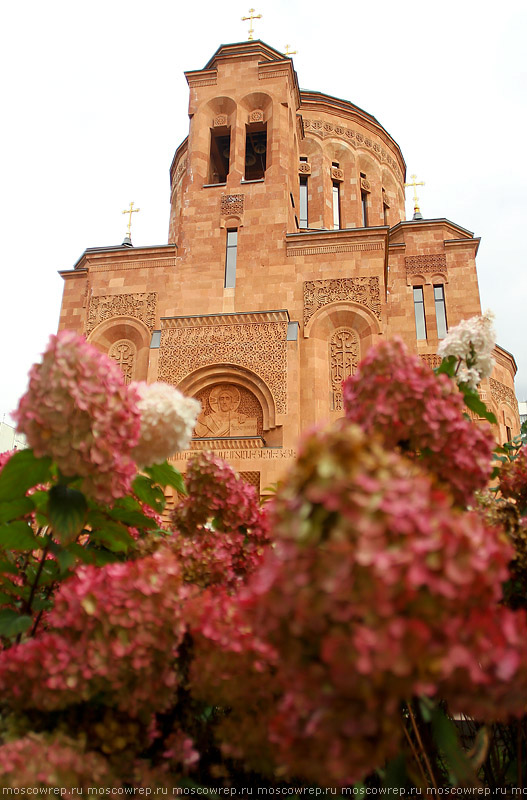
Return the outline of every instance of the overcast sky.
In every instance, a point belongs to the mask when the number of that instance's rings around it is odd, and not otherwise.
[[[142,211],[133,217],[133,245],[166,244],[169,212],[169,167],[175,150],[188,131],[188,89],[182,71],[202,68],[220,44],[246,40],[248,27],[240,18],[250,9],[240,2],[177,3],[173,0],[92,0],[88,3],[71,0],[20,0],[4,5],[0,37],[1,97],[1,205],[0,422],[16,405],[26,386],[27,372],[57,328],[63,286],[57,270],[71,268],[85,248],[121,244],[127,221],[121,212],[133,201]],[[527,158],[524,145],[527,119],[525,41],[527,37],[527,4],[522,0],[491,3],[484,0],[443,0],[439,3],[392,1],[315,3],[310,0],[264,0],[255,10],[264,17],[254,23],[256,36],[277,49],[292,48],[300,86],[350,100],[376,117],[400,145],[410,173],[427,183],[419,192],[422,213],[427,218],[445,217],[483,238],[477,259],[482,307],[495,310],[498,343],[514,354],[519,368],[516,380],[518,399],[527,399],[527,273],[523,245],[527,214]],[[409,190],[406,216],[412,217],[412,204]]]

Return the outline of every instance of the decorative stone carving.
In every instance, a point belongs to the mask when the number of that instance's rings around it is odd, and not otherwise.
[[[343,181],[344,179],[344,173],[342,169],[336,167],[332,167],[331,170],[331,174],[332,180],[337,181]]]
[[[107,355],[116,361],[121,369],[126,384],[130,383],[133,377],[137,354],[137,349],[135,345],[131,340],[123,339],[115,342],[111,347]]]
[[[331,337],[329,346],[330,354],[330,381],[332,393],[333,405],[333,410],[338,411],[342,411],[342,382],[354,373],[359,361],[359,338],[357,332],[350,328],[340,328],[335,331]]]
[[[371,185],[369,181],[365,178],[361,177],[360,180],[360,184],[361,190],[365,191],[366,192],[371,192]]]
[[[300,162],[299,165],[298,171],[302,174],[311,174],[311,166],[309,163],[305,162]]]
[[[365,306],[379,319],[381,318],[380,285],[378,277],[357,277],[353,278],[345,278],[310,281],[304,282],[304,326],[318,309],[330,303],[338,301],[353,301]]]
[[[202,405],[202,411],[198,417],[194,434],[197,438],[248,437],[263,435],[263,415],[262,410],[255,396],[246,389],[233,384],[223,383],[201,391],[197,397]]]
[[[254,123],[263,122],[264,120],[264,115],[263,111],[259,109],[254,109],[249,115],[249,123]]]
[[[510,406],[516,416],[519,416],[518,403],[514,391],[509,387],[493,378],[490,378],[490,385],[492,397],[497,404],[504,402]]]
[[[254,486],[259,496],[260,493],[260,472],[256,471],[249,471],[247,472],[239,472],[240,478],[250,485]]]
[[[447,273],[447,267],[446,254],[426,254],[428,255],[411,256],[405,257],[406,274],[418,274],[438,272]]]
[[[222,194],[221,199],[220,212],[222,216],[239,215],[243,214],[244,210],[244,194]]]
[[[188,159],[186,153],[181,159],[177,167],[174,177],[174,185],[176,185],[182,177],[186,170],[187,166]]]
[[[351,252],[359,252],[381,250],[383,249],[383,242],[371,242],[332,244],[319,244],[308,246],[296,246],[292,243],[286,241],[286,257],[320,254]]]
[[[400,179],[402,179],[401,169],[399,163],[389,154],[385,148],[381,147],[368,137],[365,137],[361,132],[341,126],[334,126],[330,123],[326,123],[320,120],[315,120],[303,119],[305,132],[312,133],[323,139],[328,136],[334,137],[337,136],[346,140],[354,146],[358,146],[370,149],[375,157],[382,163],[386,163],[390,166]]]
[[[92,296],[90,299],[85,333],[89,334],[99,323],[114,317],[131,317],[142,320],[152,332],[155,326],[156,316],[157,292],[138,293]]]
[[[432,369],[434,369],[440,365],[442,361],[442,359],[440,356],[432,354],[420,354],[420,358]]]
[[[383,204],[386,208],[390,208],[390,203],[385,189],[383,187],[382,189],[382,200]]]
[[[223,114],[218,114],[214,117],[213,122],[213,127],[223,127],[227,125],[228,119],[227,115]]]
[[[287,314],[283,312],[266,312],[259,314],[216,315],[199,317],[171,318],[162,320],[162,327],[158,379],[177,386],[186,375],[201,367],[223,364],[245,367],[260,377],[272,393],[277,414],[284,414],[287,410]]]

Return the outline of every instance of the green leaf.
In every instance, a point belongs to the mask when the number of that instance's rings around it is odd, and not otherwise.
[[[183,477],[180,472],[166,461],[165,462],[147,467],[143,470],[152,478],[152,480],[162,486],[170,486],[180,493],[186,495],[187,493],[184,482]]]
[[[0,503],[0,523],[2,523],[14,520],[31,512],[35,508],[33,501],[28,497],[22,497],[16,499]]]
[[[398,788],[405,786],[407,782],[406,760],[404,754],[400,754],[387,763],[385,769],[385,773],[383,781],[383,787]]]
[[[26,521],[15,521],[7,524],[0,525],[0,547],[13,550],[27,550],[40,549],[43,544],[43,540],[34,536],[31,528]]]
[[[165,504],[165,498],[162,489],[153,485],[151,480],[147,476],[138,475],[135,479],[132,485],[134,493],[141,502],[145,503],[156,511],[160,513],[164,510]]]
[[[129,511],[125,509],[113,508],[107,514],[113,519],[121,522],[128,526],[148,529],[157,528],[157,522],[152,518],[139,511]]]
[[[134,540],[129,533],[127,527],[121,523],[110,519],[100,512],[93,511],[88,514],[88,522],[92,528],[90,535],[90,540],[94,542],[100,542],[108,549],[114,552],[127,552],[130,546],[134,545]]]
[[[443,752],[450,772],[450,777],[454,785],[460,785],[467,781],[476,781],[477,779],[472,765],[469,759],[463,750],[459,741],[456,728],[454,724],[444,713],[441,709],[436,707],[432,712],[431,717],[431,723],[434,736],[436,743]],[[476,785],[476,783],[470,783],[467,785]]]
[[[463,392],[465,405],[471,410],[487,420],[493,424],[497,424],[497,420],[494,414],[488,410],[485,404],[474,390],[470,389],[466,384],[460,384],[460,388]]]
[[[50,489],[47,509],[50,523],[60,539],[65,542],[75,539],[83,528],[87,512],[87,503],[83,494],[79,491],[59,483]]]
[[[8,637],[12,637],[24,632],[32,625],[33,621],[31,617],[27,615],[22,615],[12,609],[0,609],[0,636]]]
[[[0,502],[7,501],[24,496],[27,490],[39,484],[46,483],[51,479],[51,459],[46,457],[38,459],[30,448],[15,453],[4,466],[0,474]]]
[[[2,559],[0,562],[0,574],[11,574],[18,575],[19,571],[18,567],[14,564],[7,560]]]
[[[75,542],[72,542],[65,547],[64,550],[72,554],[76,558],[84,563],[93,564],[95,563],[95,558],[94,551],[80,545]]]
[[[455,355],[451,355],[447,357],[442,359],[442,364],[434,370],[435,374],[446,374],[453,379],[458,363],[458,359]]]

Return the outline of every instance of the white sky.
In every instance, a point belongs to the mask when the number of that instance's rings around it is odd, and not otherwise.
[[[166,0],[90,0],[13,0],[3,6],[0,39],[1,96],[1,191],[0,422],[16,405],[26,386],[27,373],[57,327],[63,285],[57,270],[71,268],[85,248],[121,244],[127,221],[121,213],[132,199],[142,211],[133,218],[132,237],[135,246],[167,243],[169,207],[169,167],[175,150],[188,131],[188,89],[182,71],[202,68],[220,44],[246,40],[248,25],[239,19],[250,9],[240,2],[177,3]],[[527,123],[525,40],[527,36],[527,4],[522,0],[444,0],[436,3],[383,0],[322,4],[306,0],[263,0],[256,9],[264,18],[255,22],[255,37],[282,51],[290,44],[301,87],[348,99],[375,116],[401,146],[408,172],[427,182],[418,192],[424,217],[446,217],[483,238],[477,259],[482,306],[496,311],[497,342],[515,355],[519,370],[516,380],[518,399],[527,399],[527,276],[522,241],[527,218],[527,171],[524,139]],[[411,190],[406,215],[412,217]]]

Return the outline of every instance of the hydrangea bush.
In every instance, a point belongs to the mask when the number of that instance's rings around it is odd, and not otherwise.
[[[196,401],[163,384],[125,386],[114,363],[72,333],[53,337],[40,365],[35,366],[17,417],[32,449],[0,457],[0,784],[3,788],[100,786],[134,790],[146,787],[234,787],[264,785],[270,788],[345,786],[364,779],[370,785],[427,786],[480,786],[483,779],[507,785],[507,742],[514,740],[510,766],[519,785],[523,766],[514,755],[521,746],[527,697],[527,639],[518,543],[525,530],[525,459],[522,453],[502,469],[497,487],[502,499],[480,499],[492,472],[490,431],[469,421],[462,409],[475,403],[475,373],[457,383],[462,368],[484,374],[489,365],[479,354],[490,338],[487,318],[449,350],[437,375],[396,341],[378,345],[344,386],[345,418],[304,438],[297,461],[265,508],[232,468],[208,452],[190,461],[185,479],[164,459],[188,445],[199,407]],[[473,727],[474,739],[464,750],[452,720],[463,714]],[[166,486],[178,495],[170,520],[164,513]],[[461,366],[461,342],[470,355]]]

